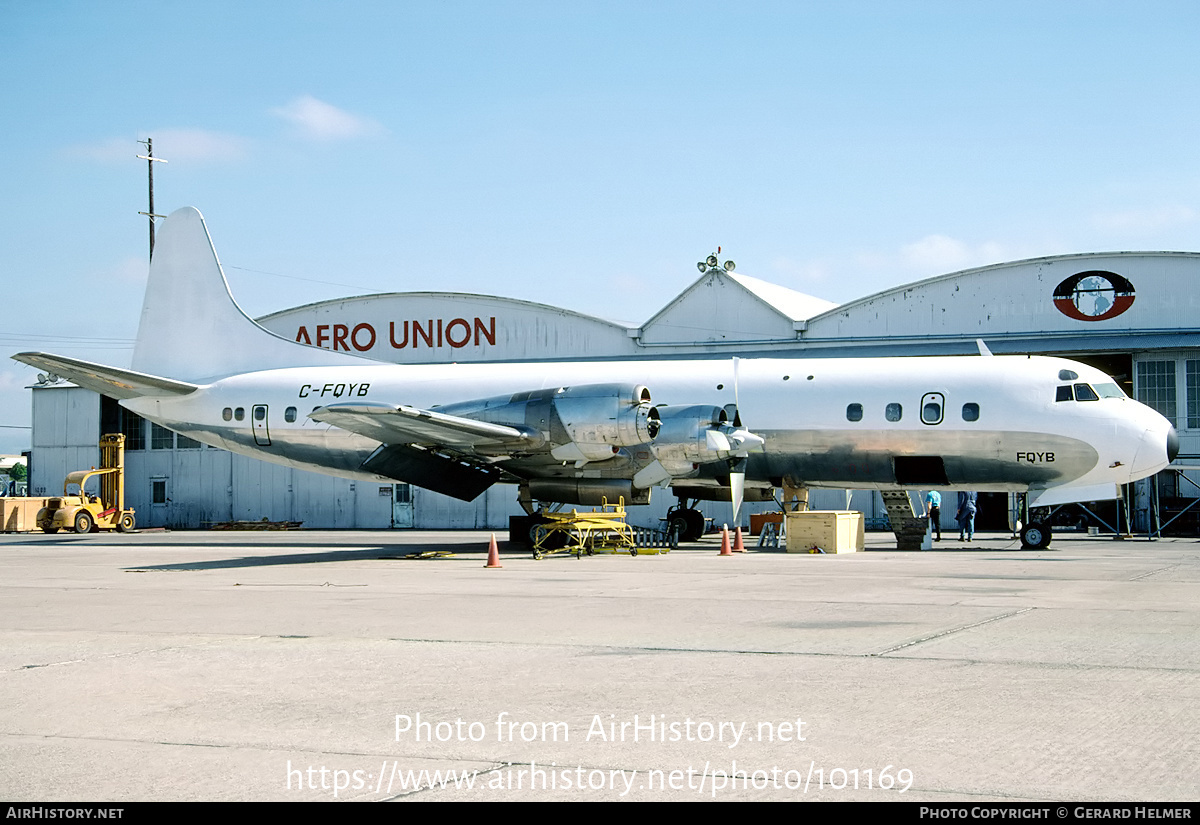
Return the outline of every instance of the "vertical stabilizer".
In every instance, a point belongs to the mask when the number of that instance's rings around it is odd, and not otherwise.
[[[199,382],[245,372],[288,367],[348,364],[362,364],[365,359],[297,344],[264,329],[245,314],[233,299],[201,214],[195,209],[187,206],[172,213],[159,227],[132,360],[132,369],[140,372]]]

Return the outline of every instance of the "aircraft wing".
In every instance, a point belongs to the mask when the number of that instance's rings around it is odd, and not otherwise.
[[[322,407],[310,414],[309,418],[360,434],[386,444],[408,444],[452,449],[469,453],[488,452],[539,445],[543,441],[537,434],[512,427],[401,405],[375,404],[335,404]]]
[[[127,399],[143,397],[188,395],[198,389],[199,385],[108,366],[62,356],[35,352],[26,352],[11,356],[14,360],[48,371],[63,377],[84,388],[118,399]]]

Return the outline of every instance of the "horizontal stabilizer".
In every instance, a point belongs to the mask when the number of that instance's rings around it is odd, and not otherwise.
[[[161,397],[191,394],[199,385],[61,356],[35,352],[26,352],[11,356],[15,360],[61,376],[82,387],[116,399],[129,399],[143,397]]]
[[[309,415],[311,419],[341,428],[387,444],[415,444],[453,448],[460,450],[484,450],[490,447],[508,448],[537,445],[542,441],[538,435],[511,427],[411,407],[382,404],[335,404],[319,408]]]

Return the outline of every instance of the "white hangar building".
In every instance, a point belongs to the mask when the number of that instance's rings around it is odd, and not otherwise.
[[[1065,354],[1113,374],[1128,394],[1154,407],[1174,423],[1182,441],[1178,466],[1129,492],[1128,515],[1137,529],[1149,529],[1200,499],[1200,415],[1200,292],[1200,253],[1126,252],[1057,256],[989,266],[943,275],[839,305],[754,278],[712,268],[640,326],[626,325],[551,306],[494,296],[431,292],[377,294],[309,304],[259,318],[261,325],[294,341],[395,363],[776,356],[817,357],[973,354],[981,338],[993,353]],[[497,485],[469,504],[405,484],[356,482],[274,465],[208,447],[143,420],[87,390],[61,383],[34,386],[31,495],[53,494],[67,472],[96,464],[98,435],[119,430],[127,435],[127,497],[142,526],[198,527],[230,520],[300,521],[313,528],[505,528],[509,516],[520,514],[513,487]],[[675,500],[669,490],[656,490],[651,507],[632,510],[635,523],[652,525]],[[881,522],[886,512],[874,492],[853,493],[852,507]],[[852,492],[813,491],[813,506],[845,509]],[[728,503],[700,502],[699,508],[720,523],[732,515]],[[1200,533],[1200,506],[1183,513],[1173,526]],[[774,506],[746,504],[745,513]],[[1007,503],[994,508],[1003,522]]]

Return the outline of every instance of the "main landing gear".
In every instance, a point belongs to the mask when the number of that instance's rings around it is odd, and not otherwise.
[[[1050,525],[1042,522],[1032,522],[1022,527],[1020,534],[1023,549],[1046,549],[1051,542],[1052,534]]]
[[[705,534],[706,520],[703,513],[693,507],[688,507],[686,499],[681,499],[679,503],[667,512],[666,521],[668,533],[676,536],[679,541],[690,542],[698,541]]]

